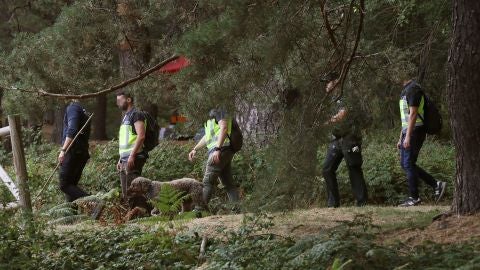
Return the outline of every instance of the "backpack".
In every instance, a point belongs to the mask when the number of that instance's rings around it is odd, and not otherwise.
[[[232,127],[231,134],[229,135],[227,135],[230,141],[230,145],[233,152],[235,153],[241,150],[241,149],[243,145],[243,135],[239,126],[236,120],[233,119],[232,122]]]
[[[144,144],[143,148],[147,153],[149,152],[156,147],[159,143],[159,127],[156,121],[148,112],[139,110],[138,112],[143,114],[145,118],[145,124],[146,128]],[[133,128],[133,132],[136,133],[134,126],[134,123],[131,123],[131,124]]]
[[[424,123],[427,134],[437,134],[441,131],[443,122],[443,120],[438,108],[434,102],[424,93],[424,116],[423,118],[420,116]]]

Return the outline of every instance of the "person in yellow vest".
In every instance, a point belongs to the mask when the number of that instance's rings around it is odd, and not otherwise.
[[[230,201],[233,202],[238,202],[239,198],[239,194],[237,186],[233,179],[231,165],[234,154],[234,152],[230,146],[230,139],[229,139],[232,129],[233,119],[227,115],[225,111],[220,109],[212,109],[209,114],[209,119],[205,124],[205,134],[202,138],[188,155],[189,160],[193,161],[198,150],[206,146],[208,153],[208,157],[205,170],[205,174],[203,180],[203,199],[206,206],[210,200],[213,190],[213,186],[219,177],[225,187]],[[203,210],[197,207],[195,211]]]
[[[126,202],[127,198],[127,189],[132,181],[134,179],[140,176],[144,165],[148,157],[147,153],[143,148],[143,144],[145,140],[146,127],[145,126],[145,115],[139,111],[134,106],[134,102],[133,98],[130,94],[123,92],[119,92],[117,95],[117,105],[124,113],[119,132],[119,153],[120,157],[117,165],[117,169],[120,174],[120,178],[122,193],[122,197]]]
[[[409,197],[402,203],[398,206],[408,207],[417,205],[421,203],[418,190],[418,179],[420,178],[433,189],[437,201],[439,201],[445,192],[446,182],[437,181],[428,173],[416,164],[417,159],[421,148],[426,137],[426,131],[424,127],[425,103],[425,97],[420,85],[413,80],[404,81],[403,90],[401,93],[399,102],[402,126],[400,137],[396,147],[400,150],[400,159],[401,165],[406,173],[409,192]]]

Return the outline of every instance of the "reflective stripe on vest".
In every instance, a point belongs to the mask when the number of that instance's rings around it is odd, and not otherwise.
[[[215,119],[211,119],[206,122],[205,127],[205,138],[207,145],[208,150],[210,150],[216,147],[219,134],[220,134],[220,126],[216,123]],[[232,119],[227,119],[227,134],[229,135],[231,134],[232,126]],[[230,140],[227,135],[226,137],[223,146],[229,146],[230,144]]]
[[[407,100],[406,101],[406,96],[402,96],[399,103],[402,125],[402,130],[406,130],[408,126],[408,124],[409,116],[410,112]],[[420,104],[418,108],[418,114],[416,120],[415,126],[423,126],[424,124],[422,119],[424,119],[424,97],[422,96]]]
[[[127,116],[125,116],[120,127],[119,134],[119,150],[120,158],[122,158],[129,157],[135,145],[135,143],[137,139],[137,135],[133,131],[132,125],[129,123],[131,122],[126,119]],[[141,148],[140,148],[138,152],[141,152],[143,147]]]

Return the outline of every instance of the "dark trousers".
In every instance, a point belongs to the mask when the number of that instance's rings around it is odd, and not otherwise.
[[[418,186],[418,179],[421,178],[422,180],[433,188],[436,188],[437,184],[436,180],[432,176],[417,165],[416,164],[417,159],[421,148],[426,137],[426,131],[422,128],[415,128],[411,135],[410,142],[410,148],[406,149],[402,146],[405,138],[405,134],[402,134],[400,152],[400,158],[401,166],[406,173],[410,196],[415,199],[419,199]]]
[[[83,170],[89,158],[88,152],[72,150],[65,154],[64,160],[60,166],[59,177],[59,187],[61,191],[65,193],[66,200],[71,202],[81,197],[90,195],[80,188],[78,186]]]
[[[339,138],[332,141],[328,148],[326,157],[323,166],[323,176],[325,180],[328,194],[328,207],[336,207],[340,206],[340,198],[336,173],[337,169],[343,158],[345,158],[349,174],[352,191],[357,203],[357,206],[361,206],[366,204],[368,195],[367,193],[367,189],[363,174],[362,167],[363,161],[361,151],[361,146],[359,142],[348,141],[341,138]],[[358,146],[358,150],[354,152],[353,149]]]
[[[127,190],[133,180],[141,175],[144,166],[146,162],[146,158],[136,157],[134,165],[132,169],[128,169],[127,163],[126,159],[125,161],[121,161],[121,165],[120,178],[122,193],[122,198],[126,201],[128,198]]]

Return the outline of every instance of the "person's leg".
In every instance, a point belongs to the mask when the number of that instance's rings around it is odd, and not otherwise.
[[[235,202],[239,201],[239,195],[238,188],[235,183],[232,174],[231,166],[231,162],[233,158],[233,152],[229,150],[227,150],[223,152],[222,151],[220,165],[222,169],[219,176],[222,183],[224,185],[228,195],[229,199],[231,202]]]
[[[362,206],[366,204],[368,197],[367,188],[364,177],[362,168],[363,160],[361,152],[361,148],[360,143],[350,143],[343,149],[343,153],[347,164],[352,191],[357,203],[357,206]]]
[[[419,139],[416,135],[414,130],[411,135],[410,146],[407,150],[403,146],[403,142],[405,138],[405,135],[402,135],[401,146],[401,151],[402,159],[401,157],[402,167],[406,173],[409,190],[410,196],[411,197],[416,200],[419,198],[418,185],[418,173],[416,163],[421,146],[418,140]]]
[[[324,177],[327,189],[328,197],[328,207],[336,207],[340,206],[340,199],[337,180],[336,175],[336,171],[343,157],[341,149],[336,140],[329,145],[324,163],[322,172]]]
[[[146,162],[146,159],[142,158],[136,158],[135,161],[133,169],[129,169],[128,170],[126,162],[125,165],[125,180],[126,190],[130,187],[131,182],[136,178],[140,176],[143,170],[143,168]],[[144,202],[140,202],[142,201],[134,198],[135,197],[128,196],[128,192],[126,191],[126,196],[127,201],[131,209],[137,206],[142,206],[146,203]]]
[[[220,175],[221,171],[221,167],[218,165],[213,163],[212,155],[210,154],[207,160],[206,165],[205,172],[203,180],[203,200],[205,205],[208,205],[209,202],[213,191],[213,185]],[[197,211],[198,210],[203,210],[200,206],[196,206]]]
[[[437,188],[437,181],[428,173],[416,164],[417,159],[420,151],[423,145],[426,135],[425,131],[419,130],[420,131],[415,131],[412,135],[411,142],[412,148],[415,149],[416,154],[415,161],[415,169],[419,178],[421,179],[427,184],[433,188]]]
[[[61,190],[65,193],[66,199],[67,201],[71,202],[81,197],[90,195],[84,191],[77,186],[79,180],[81,176],[81,173],[87,161],[83,156],[72,153],[67,153],[63,162],[61,166],[59,175],[60,179],[59,186]]]
[[[120,176],[120,180],[122,196],[122,199],[125,203],[127,200],[127,188],[128,190],[127,181],[127,177],[126,166],[127,166],[126,162],[121,162],[119,176]]]
[[[135,161],[135,163],[132,169],[128,169],[126,166],[126,182],[127,190],[133,180],[138,177],[141,176],[143,169],[144,166],[146,162],[146,159],[142,158],[136,158]],[[127,165],[126,163],[125,166]]]

